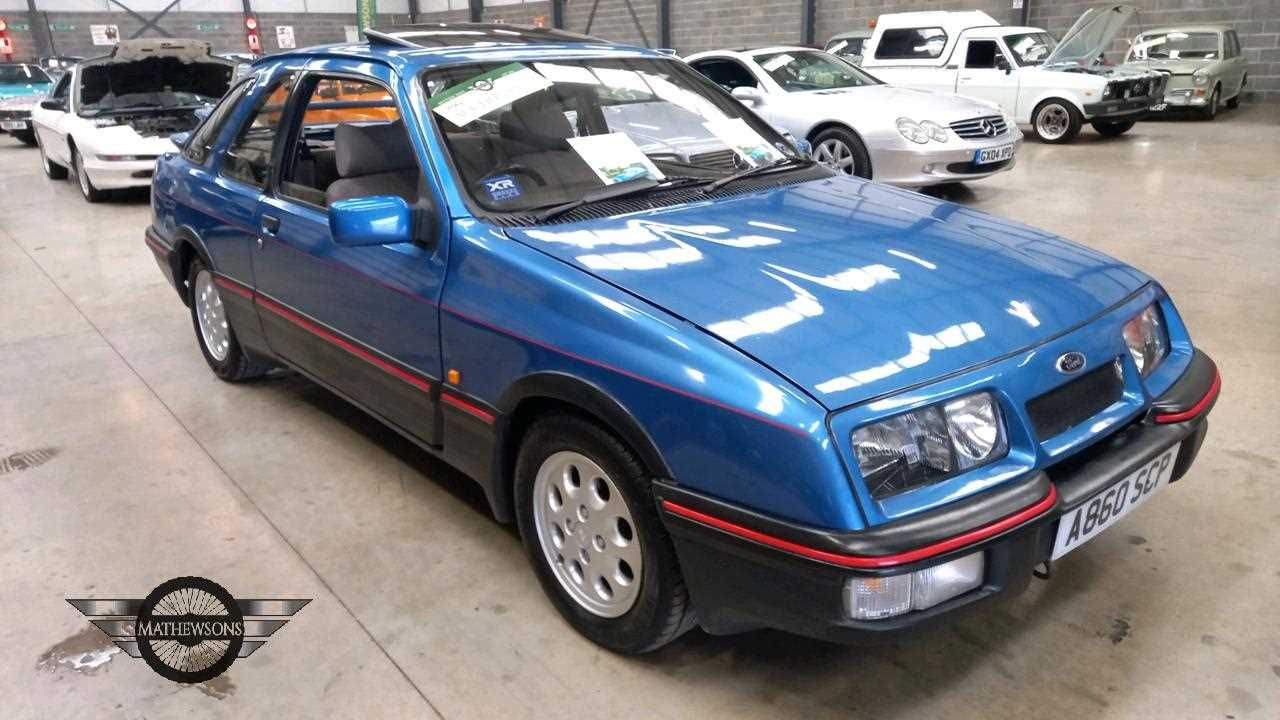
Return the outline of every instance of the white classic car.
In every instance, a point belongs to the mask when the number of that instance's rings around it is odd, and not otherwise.
[[[846,61],[826,52],[800,47],[773,47],[740,51],[712,51],[691,55],[685,60],[700,73],[725,88],[778,129],[811,143],[813,158],[842,172],[900,186],[915,187],[979,179],[1012,167],[1023,136],[1011,119],[994,106],[950,93],[935,93],[887,85]]]
[[[1125,133],[1152,106],[1164,100],[1164,73],[1103,65],[1103,54],[1135,10],[1130,6],[1116,5],[1086,10],[1059,43],[1040,28],[1003,26],[984,12],[929,11],[881,15],[863,53],[862,66],[892,84],[961,94],[996,103],[1023,125],[1029,125],[1037,138],[1046,143],[1064,143],[1073,140],[1086,120],[1101,134],[1111,136]]]
[[[156,158],[176,148],[169,139],[173,134],[192,130],[200,121],[201,113],[227,91],[236,63],[211,55],[208,42],[168,38],[122,41],[108,56],[81,62],[59,80],[48,97],[32,110],[32,119],[44,169],[49,178],[64,179],[74,169],[83,196],[91,203],[104,200],[110,189],[149,186]]]

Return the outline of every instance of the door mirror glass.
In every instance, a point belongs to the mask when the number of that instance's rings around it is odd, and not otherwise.
[[[189,132],[181,132],[171,135],[169,139],[178,149],[185,149],[191,139],[192,133],[188,131]]]
[[[752,87],[741,86],[735,88],[731,91],[733,96],[748,106],[754,106],[760,104],[764,101],[764,95],[758,88]]]
[[[1008,61],[1003,54],[997,54],[994,59],[994,63],[996,68],[1003,71],[1008,75],[1011,71],[1011,67]]]
[[[66,111],[65,101],[53,99],[45,99],[40,102],[40,107],[47,110],[62,112]]]
[[[412,215],[408,203],[400,196],[380,195],[335,201],[329,208],[329,221],[332,238],[336,244],[346,246],[360,246],[404,243],[412,241]]]

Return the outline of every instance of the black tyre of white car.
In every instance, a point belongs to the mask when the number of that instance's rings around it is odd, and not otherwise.
[[[1071,102],[1056,98],[1050,98],[1041,102],[1032,113],[1031,121],[1033,132],[1041,142],[1052,144],[1060,144],[1072,141],[1080,132],[1083,121],[1082,115]]]
[[[570,625],[589,639],[610,650],[626,654],[640,654],[668,644],[695,625],[695,619],[673,545],[659,519],[648,473],[632,451],[611,433],[585,417],[558,412],[536,421],[523,436],[515,469],[514,490],[516,516],[525,551],[547,596]]]
[[[35,146],[36,144],[35,131],[32,129],[13,131],[14,137],[27,146]]]
[[[73,163],[78,185],[85,200],[91,203],[99,203],[109,198],[109,192],[95,187],[85,168],[82,154],[76,148],[73,153]]]
[[[37,144],[40,154],[42,167],[47,177],[56,180],[62,180],[68,178],[68,169],[65,167],[50,160],[43,144],[39,140],[37,135]]]
[[[1227,108],[1233,109],[1238,108],[1248,79],[1246,74],[1242,79],[1241,84],[1235,96],[1234,96],[1226,102]]]
[[[1217,117],[1220,101],[1220,85],[1215,85],[1208,102],[1205,107],[1201,110],[1201,118],[1207,121],[1212,121]]]
[[[865,146],[857,135],[847,128],[837,126],[824,129],[812,139],[812,157],[823,165],[847,174],[868,179],[872,178],[872,169],[869,154]]]
[[[188,297],[192,320],[198,344],[206,361],[216,376],[228,382],[238,382],[260,377],[271,369],[271,365],[251,357],[242,348],[236,338],[235,333],[226,314],[214,276],[201,259],[197,258],[191,262],[187,277]]]
[[[1117,122],[1099,120],[1091,121],[1092,127],[1101,135],[1105,137],[1113,137],[1122,135],[1136,125],[1134,121],[1115,121]]]

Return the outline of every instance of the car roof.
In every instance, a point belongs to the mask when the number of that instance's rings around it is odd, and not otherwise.
[[[1233,28],[1222,25],[1178,25],[1145,30],[1141,31],[1139,35],[1147,35],[1160,34],[1174,32],[1202,32],[1225,33]]]
[[[854,38],[868,38],[872,35],[873,31],[869,29],[862,29],[860,30],[855,30],[838,33],[831,37],[828,42],[835,40]]]
[[[655,50],[611,42],[590,36],[556,29],[504,23],[426,23],[372,27],[365,31],[367,41],[359,43],[344,43],[311,47],[267,56],[257,61],[256,65],[277,62],[286,59],[308,59],[320,56],[378,61],[403,69],[484,62],[529,60],[556,57],[638,57],[670,58]]]

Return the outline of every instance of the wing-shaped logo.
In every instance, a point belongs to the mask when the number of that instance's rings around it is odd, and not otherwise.
[[[202,577],[179,577],[161,584],[144,599],[68,599],[69,603],[87,617],[129,656],[144,659],[157,673],[176,682],[197,683],[219,676],[237,659],[249,657],[308,603],[311,599],[235,599],[220,585]]]

